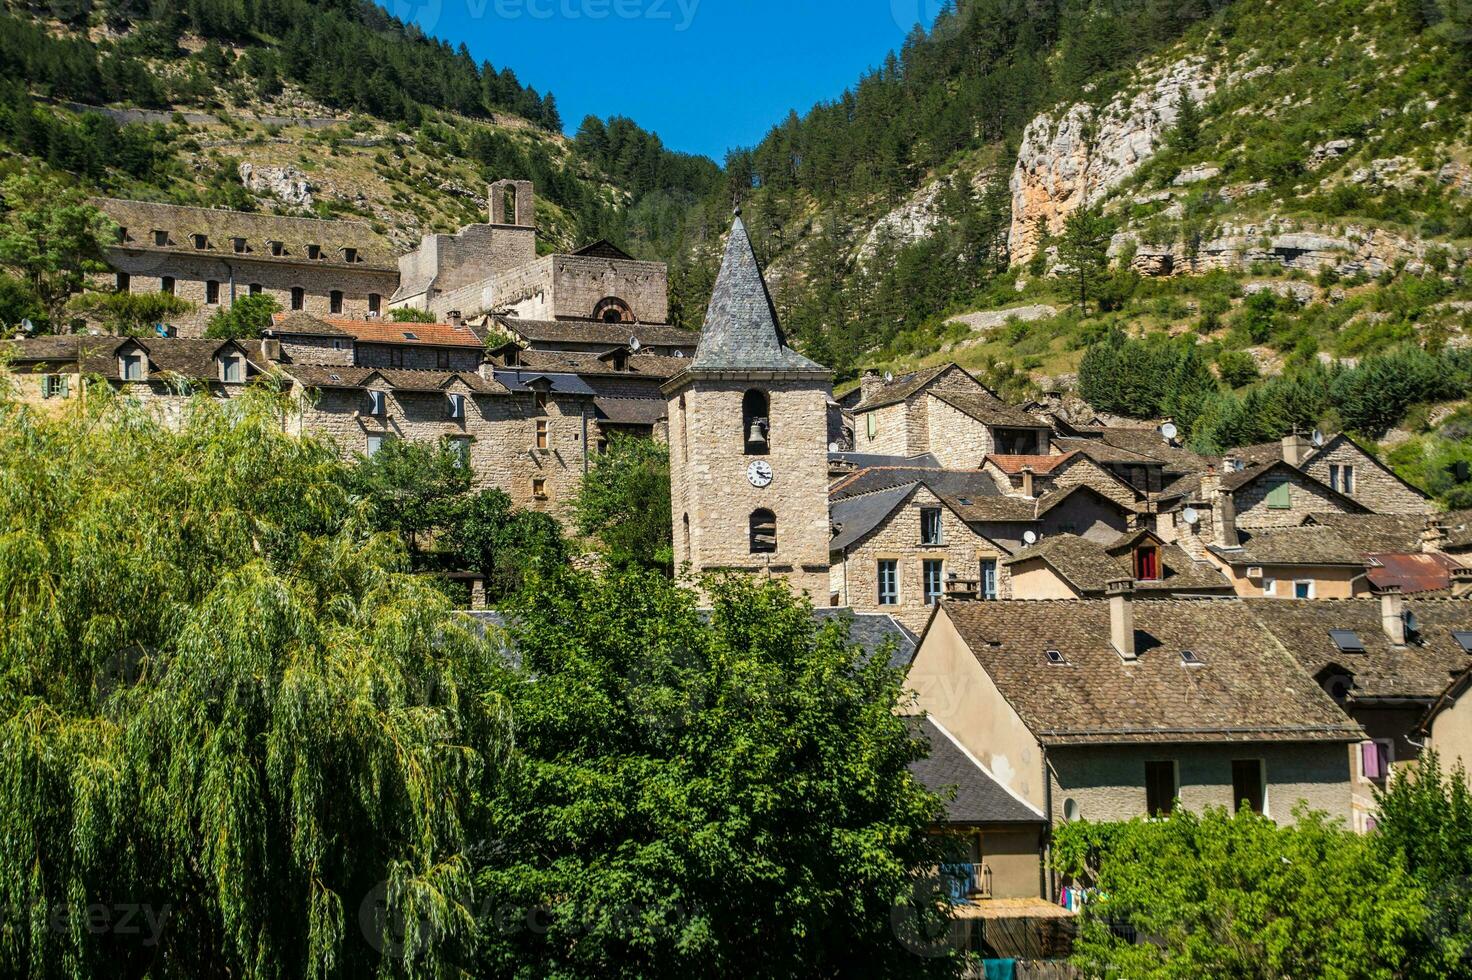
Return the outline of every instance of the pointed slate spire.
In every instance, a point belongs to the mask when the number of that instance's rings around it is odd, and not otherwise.
[[[723,259],[704,322],[700,340],[690,366],[691,371],[763,371],[827,373],[827,369],[799,354],[786,345],[775,310],[738,208],[735,215]]]

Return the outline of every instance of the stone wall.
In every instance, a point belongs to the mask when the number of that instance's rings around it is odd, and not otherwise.
[[[552,319],[554,314],[553,285],[553,256],[547,256],[446,291],[437,292],[427,307],[439,317],[445,317],[450,311],[458,311],[466,318],[489,312],[511,311],[517,316],[527,319]]]
[[[1043,514],[1037,532],[1044,537],[1065,534],[1077,535],[1101,544],[1111,544],[1119,539],[1130,527],[1131,514],[1113,501],[1087,493],[1076,493],[1072,498]]]
[[[1197,813],[1209,806],[1232,808],[1232,760],[1257,759],[1263,761],[1267,785],[1265,813],[1279,824],[1291,824],[1293,807],[1302,800],[1333,818],[1349,819],[1351,810],[1350,770],[1344,743],[1244,743],[1207,745],[1179,744],[1052,747],[1047,754],[1051,769],[1053,820],[1062,821],[1067,801],[1076,801],[1081,818],[1093,821],[1125,820],[1146,815],[1145,766],[1146,761],[1174,761],[1178,768],[1178,793],[1182,806]]]
[[[554,259],[554,317],[592,317],[597,302],[608,297],[618,297],[629,306],[639,323],[665,323],[668,319],[668,283],[665,263],[586,256],[556,255]]]
[[[289,362],[308,364],[349,366],[354,364],[354,341],[350,338],[310,337],[293,336],[280,339],[282,353]]]
[[[870,412],[858,413],[854,419],[855,431],[855,452],[870,454],[905,456],[911,454],[911,447],[907,406],[903,401],[895,404],[881,407]],[[927,449],[918,449],[916,453],[924,453]]]
[[[1122,509],[1138,512],[1145,510],[1145,505],[1139,494],[1131,487],[1123,483],[1091,459],[1081,456],[1077,456],[1055,468],[1045,480],[1052,493],[1064,492],[1077,486],[1086,486],[1118,504]]]
[[[830,560],[842,567],[834,581],[845,589],[839,593],[839,604],[863,612],[886,612],[913,629],[922,629],[932,609],[924,600],[923,563],[927,560],[942,560],[942,577],[953,572],[962,579],[978,579],[982,557],[997,559],[999,597],[1007,597],[1006,569],[1000,564],[1006,555],[989,541],[979,536],[923,485],[872,532],[841,553],[834,552]],[[899,604],[881,606],[878,601],[878,561],[895,560],[899,578]],[[921,545],[921,510],[939,507],[942,521],[942,545]]]
[[[1330,465],[1348,465],[1353,467],[1354,491],[1348,495],[1377,514],[1430,514],[1434,509],[1432,502],[1383,469],[1377,461],[1369,457],[1352,442],[1342,441],[1311,458],[1303,468],[1313,477],[1330,486]]]
[[[364,367],[468,372],[474,373],[478,372],[484,353],[480,348],[436,348],[408,344],[396,345],[358,342],[356,346],[356,363]],[[412,324],[405,324],[405,329],[412,332]]]
[[[341,263],[278,262],[233,255],[214,256],[110,249],[107,258],[116,271],[127,274],[129,291],[136,294],[161,292],[163,277],[173,277],[175,295],[196,305],[193,312],[171,319],[182,337],[200,337],[213,313],[230,307],[233,297],[247,296],[255,284],[261,293],[274,297],[283,311],[291,309],[292,288],[304,289],[304,311],[313,315],[363,319],[369,314],[370,296],[377,295],[380,311],[386,311],[399,277],[394,271],[349,266]],[[209,280],[219,283],[219,303],[207,304]],[[331,312],[331,291],[342,291],[341,313]],[[99,286],[112,287],[114,277],[98,277]]]
[[[400,278],[405,283],[431,283],[436,294],[431,299],[431,309],[440,294],[480,283],[493,276],[531,263],[536,257],[534,228],[499,224],[472,224],[453,234],[426,235],[418,248],[399,258]]]
[[[1262,576],[1249,579],[1246,574],[1248,566],[1232,566],[1222,561],[1213,552],[1207,552],[1207,558],[1219,567],[1232,583],[1237,595],[1247,597],[1269,597],[1291,599],[1295,597],[1295,585],[1300,582],[1312,583],[1312,599],[1345,599],[1369,593],[1370,586],[1362,568],[1303,565],[1261,565]],[[1269,580],[1273,583],[1273,592],[1264,591]]]
[[[1282,470],[1280,475],[1261,477],[1236,490],[1234,494],[1237,527],[1248,530],[1264,528],[1299,526],[1311,513],[1343,513],[1347,509],[1326,489],[1321,488],[1294,471]],[[1266,501],[1270,491],[1281,479],[1289,483],[1291,506],[1283,509],[1270,508]]]
[[[993,452],[995,446],[988,426],[934,396],[928,396],[923,399],[928,450],[934,454],[944,467],[952,469],[977,469],[985,456]]]
[[[698,380],[686,386],[669,401],[673,530],[677,566],[689,562],[694,573],[722,569],[762,572],[787,579],[796,589],[808,591],[816,604],[828,605],[829,591],[826,414],[826,382],[778,381],[763,385],[770,398],[769,454],[746,455],[741,401],[750,384],[737,381]],[[777,520],[777,544],[775,553],[750,552],[750,515],[759,508],[772,510]],[[773,481],[763,489],[752,486],[747,477],[748,465],[757,460],[766,461],[773,471]]]

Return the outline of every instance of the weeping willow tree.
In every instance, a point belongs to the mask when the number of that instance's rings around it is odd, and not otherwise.
[[[328,446],[282,435],[280,398],[267,391],[224,403],[199,397],[167,424],[101,386],[51,416],[0,395],[0,973],[17,976],[444,976],[460,972],[475,946],[470,842],[480,839],[475,805],[506,760],[507,720],[492,692],[498,663],[483,641],[460,625],[435,587],[409,574],[400,544],[373,531],[345,486],[343,466]]]

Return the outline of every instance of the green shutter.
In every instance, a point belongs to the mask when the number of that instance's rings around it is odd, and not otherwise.
[[[1269,491],[1267,497],[1267,504],[1270,509],[1291,509],[1292,505],[1290,486],[1289,482],[1285,480],[1274,485]]]
[[[868,438],[872,439],[876,436],[877,428],[875,412],[871,411],[866,413],[866,428]]]

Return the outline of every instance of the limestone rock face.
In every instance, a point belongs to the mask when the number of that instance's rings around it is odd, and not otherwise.
[[[856,257],[860,263],[867,263],[877,252],[882,242],[888,239],[901,247],[929,238],[941,220],[940,205],[943,183],[938,179],[927,182],[905,202],[877,220],[857,249]],[[973,175],[969,182],[972,195],[980,192],[990,174],[984,170]]]
[[[313,200],[312,187],[305,173],[292,166],[257,166],[248,162],[241,162],[238,171],[243,186],[253,194],[272,196],[287,204],[304,207],[310,206]]]
[[[1050,318],[1057,315],[1058,309],[1044,304],[1032,304],[1008,309],[976,312],[963,314],[952,317],[949,322],[958,322],[966,324],[975,332],[984,332],[1005,325],[1011,321],[1030,322]]]
[[[1011,180],[1012,210],[1009,245],[1013,262],[1026,262],[1037,252],[1039,220],[1053,233],[1060,231],[1069,213],[1094,203],[1136,171],[1157,150],[1165,133],[1175,125],[1182,95],[1200,103],[1215,90],[1202,60],[1192,57],[1165,67],[1134,96],[1118,96],[1099,111],[1086,104],[1076,104],[1060,112],[1038,115],[1026,126]]]

